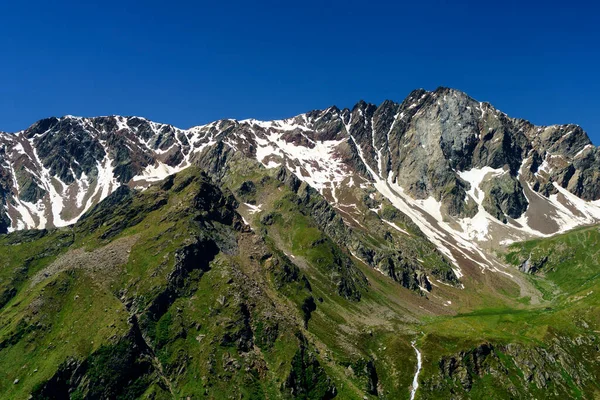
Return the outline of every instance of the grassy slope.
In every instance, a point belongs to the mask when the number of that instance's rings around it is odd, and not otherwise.
[[[493,386],[497,398],[514,397],[516,392],[526,397],[532,395],[544,397],[555,391],[559,397],[564,394],[574,397],[591,398],[598,389],[591,378],[578,385],[571,383],[555,386],[551,381],[541,388],[528,381],[520,367],[510,361],[512,356],[503,354],[502,347],[511,343],[516,344],[526,352],[530,349],[545,349],[557,336],[571,342],[581,335],[588,335],[598,327],[597,306],[599,299],[589,292],[590,286],[573,283],[580,280],[597,286],[598,256],[587,249],[597,249],[595,238],[584,239],[567,234],[561,240],[569,241],[568,247],[578,246],[575,252],[588,255],[579,264],[565,272],[569,265],[556,265],[564,271],[551,276],[520,275],[534,288],[553,288],[562,284],[563,294],[556,298],[543,297],[547,300],[537,307],[528,306],[528,298],[520,298],[518,286],[509,279],[492,274],[482,279],[470,281],[466,291],[440,285],[420,304],[414,293],[407,293],[387,278],[357,262],[369,279],[370,287],[359,304],[340,304],[339,300],[324,303],[318,310],[325,318],[313,322],[312,329],[329,349],[340,349],[337,355],[342,360],[349,351],[377,359],[382,383],[389,398],[407,397],[416,360],[410,344],[411,338],[417,338],[424,355],[423,381],[431,383],[439,373],[439,360],[469,351],[484,343],[489,343],[497,347],[498,363],[516,378],[498,380],[491,374],[474,375],[472,387],[467,390],[450,381],[446,382],[446,390],[422,388],[418,395],[424,398],[485,397]],[[294,207],[282,206],[281,198],[286,198],[285,188],[277,187],[264,188],[257,183],[258,193],[251,201],[261,205],[262,210],[295,211],[295,216],[276,219],[276,223],[268,227],[269,236],[277,239],[289,253],[302,257],[305,244],[315,239],[311,230]],[[245,166],[233,172],[236,181],[227,183],[233,192],[246,178],[258,183],[260,176],[245,175],[244,171],[252,170]],[[446,316],[440,307],[433,307],[434,296],[453,300],[453,308],[460,313]],[[547,242],[540,241],[514,245],[506,259],[510,262],[515,260],[514,252]],[[580,354],[575,345],[567,350],[576,357],[583,355],[590,358],[589,348]],[[600,376],[593,360],[583,367],[590,369],[592,376]],[[261,226],[259,214],[246,214],[256,226]],[[311,282],[322,282],[326,277],[312,276]],[[342,338],[338,333],[340,325],[346,329]],[[515,392],[511,393],[503,385],[513,385]],[[582,320],[580,310],[586,310]],[[582,292],[588,296],[581,301]],[[552,241],[545,246],[556,246]],[[570,372],[561,370],[567,377]],[[577,386],[585,386],[584,392]],[[294,260],[300,265],[303,260]]]
[[[337,388],[339,398],[376,397],[366,391],[369,381],[367,363],[373,359],[379,381],[378,396],[386,399],[408,398],[417,359],[410,343],[415,338],[425,358],[417,398],[508,398],[507,382],[514,386],[518,397],[547,395],[527,379],[502,346],[514,342],[525,349],[547,347],[555,337],[573,339],[599,330],[598,229],[588,228],[550,239],[512,245],[506,259],[517,266],[532,253],[551,254],[538,275],[527,278],[544,293],[546,303],[535,309],[527,306],[514,290],[493,294],[483,285],[475,286],[476,293],[441,285],[426,297],[408,290],[354,258],[328,238],[309,215],[303,214],[295,202],[295,194],[263,170],[239,163],[224,183],[242,201],[259,205],[263,211],[255,213],[243,204],[238,209],[257,233],[236,233],[237,251],[227,254],[221,252],[210,265],[210,270],[189,278],[184,292],[155,320],[145,318],[150,303],[165,288],[166,278],[175,262],[175,253],[198,227],[186,217],[194,188],[168,193],[165,204],[150,212],[147,206],[161,202],[166,193],[156,186],[134,199],[132,207],[143,211],[143,218],[107,239],[102,238],[115,222],[55,231],[19,246],[23,233],[0,238],[0,291],[15,294],[0,311],[0,372],[0,396],[7,398],[27,398],[33,389],[50,378],[69,357],[80,360],[116,344],[129,330],[129,315],[138,314],[147,341],[153,349],[153,371],[143,378],[143,390],[134,393],[161,398],[205,396],[220,398],[235,393],[244,398],[277,398],[290,392],[283,388],[299,350],[298,332],[303,335],[327,375]],[[85,270],[65,270],[31,287],[28,280],[58,257],[74,248],[100,249],[117,239],[136,236],[127,264],[103,280]],[[513,377],[496,380],[493,374],[476,375],[468,392],[454,377],[440,377],[439,360],[459,354],[468,359],[468,352],[485,342],[496,346],[499,360],[486,362],[496,369],[501,363]],[[331,269],[334,254],[352,259],[353,268],[365,275],[368,285],[360,288],[360,302],[341,296],[336,288],[342,274]],[[248,305],[255,347],[244,350],[234,343],[223,343],[223,337],[234,335],[243,323],[242,305]],[[568,391],[549,385],[560,394],[591,399],[598,390],[587,381],[580,385],[568,383]],[[292,262],[309,281],[310,291],[299,277],[282,283],[281,266]],[[304,329],[302,304],[312,295],[317,306]],[[251,195],[240,196],[236,191],[245,181],[253,181],[257,190]],[[198,172],[190,169],[178,175],[175,185]],[[600,376],[597,360],[588,363],[596,377]],[[277,214],[268,224],[260,218],[270,211]],[[264,248],[273,256],[267,258],[256,248]],[[576,357],[590,358],[587,348]],[[443,306],[444,299],[453,299],[452,307]],[[47,248],[55,243],[64,243],[48,253]],[[255,241],[264,234],[269,239],[264,243]],[[276,326],[276,341],[270,337]],[[566,349],[576,353],[577,346]]]
[[[521,371],[509,360],[504,364],[513,367],[515,386],[536,396],[548,397],[554,389],[572,398],[596,398],[600,393],[600,388],[596,382],[600,374],[600,368],[595,353],[600,330],[600,231],[598,226],[580,229],[548,239],[540,239],[511,245],[505,255],[507,262],[518,267],[529,258],[536,260],[547,258],[543,267],[534,275],[527,276],[531,283],[541,291],[545,300],[542,305],[517,310],[507,307],[482,308],[447,318],[432,318],[423,326],[424,336],[418,341],[426,356],[424,375],[433,375],[437,372],[435,362],[443,356],[472,348],[486,342],[501,346],[511,343],[521,345],[525,348],[537,347],[549,349],[554,341],[559,341],[576,361],[583,362],[583,368],[593,377],[582,386],[571,382],[568,372],[559,366],[564,372],[564,382],[559,382],[558,386],[565,384],[566,390],[556,387],[556,383],[549,382],[547,389],[540,390],[534,383],[526,381]],[[493,383],[484,377],[468,394],[472,398],[485,397]],[[503,388],[496,388],[499,398],[512,396]],[[432,397],[443,397],[450,395],[449,390],[436,393],[428,393]],[[580,338],[585,338],[584,343],[579,343]]]
[[[202,275],[191,292],[175,300],[158,320],[146,324],[145,333],[154,350],[158,371],[148,378],[153,383],[145,393],[167,398],[208,393],[219,399],[236,387],[244,397],[255,398],[258,394],[273,398],[279,397],[298,347],[297,331],[309,338],[308,345],[319,353],[317,357],[337,387],[338,395],[345,398],[362,398],[366,384],[364,370],[348,375],[347,366],[365,364],[363,351],[352,354],[336,333],[350,309],[358,313],[364,305],[337,295],[335,278],[327,276],[331,253],[346,255],[314,227],[314,222],[290,212],[290,216],[298,219],[298,234],[303,236],[309,231],[324,242],[314,247],[308,242],[293,250],[305,261],[303,266],[312,288],[312,296],[321,299],[306,331],[301,327],[303,301],[310,295],[301,284],[292,283],[281,286],[268,266],[252,260],[253,243],[251,239],[238,237],[239,250],[230,255],[221,253],[211,264],[211,269]],[[80,360],[88,358],[101,348],[113,346],[129,331],[128,320],[132,309],[137,311],[143,324],[143,312],[165,286],[165,277],[172,267],[176,250],[184,244],[192,227],[188,219],[179,217],[189,211],[184,207],[192,193],[185,191],[169,196],[165,205],[147,213],[136,223],[104,238],[122,215],[97,225],[93,215],[72,229],[52,232],[35,242],[14,246],[11,242],[20,240],[16,234],[2,237],[5,257],[3,271],[9,278],[27,258],[35,257],[64,231],[74,236],[71,244],[47,256],[23,273],[22,280],[6,279],[18,291],[1,311],[0,342],[6,345],[0,352],[0,362],[3,366],[0,393],[11,398],[27,398],[31,391],[47,380],[70,358]],[[86,270],[69,269],[50,276],[34,286],[28,285],[32,277],[58,257],[78,247],[90,251],[105,249],[108,244],[127,237],[136,237],[135,245],[130,249],[129,262],[116,274],[97,276]],[[240,322],[240,303],[251,303],[255,341],[260,342],[261,332],[267,330],[269,321],[264,315],[274,315],[280,330],[276,341],[250,351],[240,351],[233,346],[219,344],[225,334]],[[164,198],[164,193],[155,186],[136,199],[121,211],[154,209],[146,206]],[[261,294],[248,293],[248,282],[254,282]],[[190,170],[178,175],[178,181],[195,172]],[[37,301],[42,305],[35,310],[30,307]],[[355,340],[349,336],[344,340],[350,344]],[[277,245],[270,243],[272,250],[278,252]],[[45,325],[37,323],[39,317]],[[19,252],[6,251],[18,248]]]
[[[313,297],[318,298],[317,309],[309,323],[308,334],[322,352],[326,354],[325,361],[339,377],[352,376],[356,378],[352,390],[341,389],[339,398],[362,398],[365,394],[366,380],[364,366],[369,359],[376,359],[379,378],[386,389],[384,393],[387,398],[407,398],[416,358],[410,344],[410,335],[414,332],[411,327],[418,320],[414,317],[416,305],[406,301],[405,296],[418,303],[421,299],[391,280],[353,258],[355,267],[364,273],[370,285],[362,293],[360,302],[352,301],[336,294],[331,288],[332,276],[323,272],[333,263],[332,253],[340,252],[339,248],[318,229],[316,222],[302,212],[296,203],[297,197],[285,185],[274,179],[264,179],[268,174],[262,169],[257,170],[243,163],[234,166],[225,183],[235,194],[241,184],[250,180],[255,183],[256,193],[241,200],[253,202],[264,210],[272,210],[276,217],[267,225],[261,222],[261,216],[267,213],[253,213],[242,206],[240,210],[256,231],[262,231],[298,265],[307,276],[312,286]]]

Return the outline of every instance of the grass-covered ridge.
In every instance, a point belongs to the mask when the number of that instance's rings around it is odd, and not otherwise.
[[[362,397],[370,377],[361,371],[349,376],[345,366],[367,360],[369,356],[348,352],[343,343],[332,344],[337,357],[344,356],[344,366],[333,361],[327,337],[322,340],[313,331],[333,332],[332,319],[342,324],[346,312],[367,292],[366,278],[345,252],[317,229],[314,221],[280,205],[281,215],[297,219],[298,236],[312,231],[314,236],[293,250],[304,260],[298,268],[286,244],[252,231],[235,211],[239,203],[231,193],[218,189],[199,171],[191,168],[141,193],[122,188],[89,212],[74,227],[48,232],[20,232],[0,238],[4,292],[9,293],[0,312],[0,393],[7,398],[58,398],[133,397],[172,398],[203,396],[222,398],[235,392],[246,398],[313,397],[316,392],[325,396]],[[325,303],[338,313],[323,314]],[[284,187],[273,179],[272,185]]]
[[[583,291],[598,284],[600,277],[600,228],[594,226],[577,229],[551,238],[534,240],[510,246],[506,261],[522,269],[527,268],[536,276],[546,278],[547,283],[556,286],[552,287],[540,287],[544,293],[545,297],[550,300],[557,296],[566,296]]]

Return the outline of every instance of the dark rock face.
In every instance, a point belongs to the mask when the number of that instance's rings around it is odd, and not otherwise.
[[[305,338],[300,337],[300,346],[292,361],[292,368],[284,386],[294,398],[307,399],[319,399],[324,400],[336,398],[337,390],[313,353],[309,348]]]
[[[43,189],[30,177],[27,177],[24,182],[20,182],[21,189],[19,195],[19,199],[31,203],[36,203],[40,200],[45,196],[47,192]]]
[[[199,270],[205,272],[209,270],[209,265],[219,251],[218,247],[213,241],[202,238],[194,237],[189,243],[175,252],[175,263],[174,268],[168,277],[169,284],[177,287],[181,287],[186,279],[193,270]]]
[[[519,268],[522,272],[530,274],[534,274],[541,269],[545,265],[548,260],[547,256],[533,258],[530,254],[530,257],[521,264]]]
[[[72,359],[67,360],[49,380],[35,389],[31,395],[33,399],[69,399],[74,397],[85,398],[134,398],[143,394],[147,376],[153,372],[153,367],[149,360],[151,352],[144,341],[136,324],[133,324],[131,332],[113,345],[103,346],[83,361]]]
[[[570,176],[567,185],[568,190],[585,200],[595,200],[600,198],[600,186],[598,183],[600,180],[600,151],[596,148],[583,152],[580,158],[576,159],[572,166],[574,171]]]
[[[304,301],[301,307],[304,317],[304,324],[306,329],[308,329],[308,323],[311,317],[312,312],[314,312],[317,308],[316,304],[313,297],[309,295]]]
[[[575,361],[572,355],[573,348],[587,354],[594,354],[596,350],[595,340],[590,338],[580,338],[579,343],[570,342],[567,338],[554,338],[547,347],[528,346],[514,343],[503,345],[484,343],[470,350],[443,357],[438,361],[439,373],[424,381],[421,396],[426,396],[430,392],[439,395],[446,392],[449,398],[463,398],[485,379],[489,382],[494,382],[495,391],[501,390],[508,398],[515,398],[527,394],[531,397],[543,396],[549,398],[558,398],[569,397],[570,389],[564,378],[565,373],[580,385],[590,382],[594,379],[584,365]]]
[[[379,381],[374,362],[371,358],[367,363],[365,367],[365,372],[367,376],[367,393],[376,396],[378,395],[378,383]]]
[[[518,180],[509,174],[503,174],[494,179],[484,182],[481,187],[485,194],[483,205],[484,209],[499,220],[505,223],[507,222],[507,216],[515,219],[520,217],[526,210],[528,206],[528,201],[524,195],[522,186]]]
[[[8,171],[0,165],[0,234],[7,233],[11,223],[10,219],[6,213],[6,203],[10,194],[11,190],[12,184],[11,178]],[[1,152],[0,156],[4,156]]]
[[[195,158],[195,164],[210,175],[220,179],[227,173],[227,163],[230,158],[235,157],[234,151],[230,148],[226,146],[223,142],[220,142],[209,148]]]
[[[32,139],[43,166],[48,169],[52,175],[57,177],[67,184],[81,177],[82,172],[92,176],[97,174],[96,161],[104,158],[105,152],[100,143],[90,133],[86,126],[75,119],[65,119],[50,118],[39,121],[24,132],[27,138]]]
[[[239,216],[234,211],[238,204],[234,197],[231,193],[224,193],[217,187],[207,182],[202,182],[196,192],[192,201],[193,207],[201,213],[197,218],[213,220],[227,225],[231,225],[235,223],[236,228],[240,227],[242,223]]]
[[[455,357],[442,358],[439,363],[439,367],[442,375],[460,381],[461,386],[467,391],[471,389],[474,377],[480,377],[484,374],[488,374],[492,372],[493,368],[488,359],[490,357],[496,360],[497,356],[493,352],[494,347],[487,343],[479,346],[468,353],[462,353]]]

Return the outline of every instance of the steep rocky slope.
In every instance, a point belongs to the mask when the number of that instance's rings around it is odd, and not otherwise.
[[[440,88],[432,92],[415,90],[400,104],[385,100],[379,107],[360,101],[352,110],[333,107],[280,121],[223,120],[185,130],[135,117],[51,118],[40,121],[24,131],[13,134],[0,134],[1,163],[0,168],[0,228],[6,231],[27,228],[61,227],[74,222],[88,209],[122,185],[139,188],[189,166],[208,148],[224,146],[259,161],[269,169],[284,165],[297,177],[321,193],[341,214],[347,225],[355,226],[357,217],[381,205],[380,197],[390,202],[417,225],[454,264],[457,277],[466,261],[494,271],[503,269],[486,250],[518,240],[550,235],[600,220],[600,154],[580,127],[573,125],[538,127],[523,120],[511,118],[486,103],[481,103],[456,90]],[[371,190],[367,198],[356,198],[360,189]]]

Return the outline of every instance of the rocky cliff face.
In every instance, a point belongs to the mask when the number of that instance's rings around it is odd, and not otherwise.
[[[580,127],[573,125],[538,127],[523,120],[511,118],[486,103],[479,102],[456,90],[441,87],[435,91],[415,90],[401,104],[386,100],[380,106],[359,102],[351,110],[332,107],[279,121],[223,120],[185,130],[135,117],[51,118],[41,120],[22,132],[0,135],[0,231],[61,226],[74,222],[88,209],[122,185],[140,188],[197,162],[205,149],[219,147],[256,159],[267,168],[283,166],[316,190],[350,221],[359,215],[357,203],[367,204],[356,198],[355,188],[372,188],[413,221],[458,268],[464,258],[490,269],[499,267],[473,243],[487,242],[492,246],[533,236],[544,236],[600,220],[600,153]],[[215,170],[219,165],[204,165]]]
[[[499,345],[484,343],[473,348],[450,356],[443,357],[439,360],[437,374],[424,381],[423,396],[433,395],[437,396],[444,395],[451,399],[470,398],[477,398],[479,393],[492,390],[502,397],[559,398],[573,396],[572,387],[592,384],[594,378],[586,361],[592,359],[597,351],[595,345],[595,337],[591,335],[573,340],[563,337],[553,337],[547,346],[528,347],[514,343]],[[575,359],[574,354],[581,354],[581,359]],[[571,380],[566,380],[564,376],[569,376]]]

